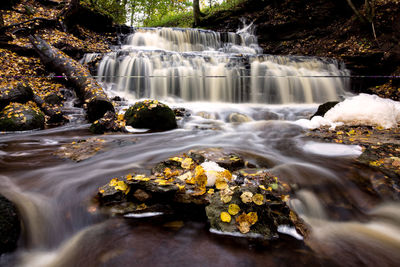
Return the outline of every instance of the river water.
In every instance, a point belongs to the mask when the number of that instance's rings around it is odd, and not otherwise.
[[[322,101],[340,99],[348,89],[345,68],[333,60],[298,57],[284,57],[261,55],[254,36],[244,30],[236,34],[219,34],[207,31],[172,29],[143,29],[126,38],[126,43],[117,51],[105,56],[99,65],[99,78],[110,95],[119,95],[127,99],[123,106],[143,97],[154,97],[174,107],[185,107],[191,115],[179,121],[179,127],[173,131],[102,135],[106,147],[93,157],[78,163],[56,157],[53,153],[59,150],[63,145],[94,137],[89,131],[81,108],[65,107],[72,119],[66,126],[39,131],[0,134],[0,193],[16,203],[23,219],[24,229],[17,251],[0,257],[0,264],[6,266],[281,266],[395,266],[400,263],[400,204],[369,191],[355,181],[368,180],[374,171],[356,164],[354,160],[360,153],[359,147],[318,143],[307,138],[304,130],[292,122],[302,118],[308,118]],[[311,235],[304,241],[284,230],[278,240],[268,242],[210,234],[205,220],[195,218],[161,216],[141,219],[110,217],[100,212],[92,200],[98,189],[112,178],[134,171],[147,170],[160,161],[187,150],[208,147],[218,147],[236,152],[258,167],[267,169],[296,188],[290,204],[311,227]],[[237,123],[229,119],[232,113],[247,115],[247,122]]]

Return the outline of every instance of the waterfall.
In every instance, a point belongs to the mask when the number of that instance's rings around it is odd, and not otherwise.
[[[263,50],[258,46],[257,39],[253,33],[253,26],[249,25],[235,33],[220,33],[207,30],[172,28],[140,28],[125,38],[125,44],[117,51],[112,52],[104,56],[98,67],[98,77],[99,81],[135,98],[151,98],[164,99],[172,96],[180,98],[186,101],[202,101],[240,103],[264,103],[275,104],[298,103],[319,103],[327,101],[337,100],[348,89],[347,80],[348,71],[335,60],[312,57],[288,56],[277,56],[261,54]]]

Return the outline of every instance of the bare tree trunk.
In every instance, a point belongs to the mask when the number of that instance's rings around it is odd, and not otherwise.
[[[193,0],[193,10],[194,22],[194,26],[198,26],[200,23],[200,18],[201,14],[200,9],[199,0]]]

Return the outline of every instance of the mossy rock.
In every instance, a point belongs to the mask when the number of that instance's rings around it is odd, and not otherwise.
[[[19,239],[21,229],[20,224],[19,218],[16,207],[7,199],[0,194],[0,254],[12,251],[16,248],[18,239]]]
[[[176,118],[173,110],[166,105],[155,100],[146,100],[135,103],[135,105],[129,108],[127,112],[125,113],[124,118],[126,120],[126,124],[131,126],[135,128],[144,128],[154,130],[168,130],[173,129],[177,127]]]
[[[0,131],[21,131],[37,129],[43,129],[45,122],[45,116],[35,104],[31,102],[26,103],[28,104],[12,103],[5,107],[0,113]]]

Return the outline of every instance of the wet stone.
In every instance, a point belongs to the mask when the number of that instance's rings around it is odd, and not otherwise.
[[[98,192],[99,203],[108,213],[123,215],[129,213],[129,217],[135,217],[137,213],[150,211],[167,212],[174,215],[200,219],[208,219],[211,229],[229,234],[238,234],[244,237],[255,238],[260,238],[268,240],[278,238],[278,226],[282,225],[291,226],[298,229],[298,233],[307,234],[307,227],[287,205],[291,189],[288,185],[264,169],[256,168],[242,168],[233,172],[222,169],[216,162],[200,165],[205,161],[209,161],[214,155],[223,163],[221,156],[243,160],[240,156],[217,148],[202,150],[193,150],[186,153],[172,157],[160,163],[152,169],[152,175],[132,173],[122,177],[111,179],[109,183],[100,188]],[[212,165],[218,167],[214,170],[208,169]],[[216,180],[208,185],[208,179]]]

